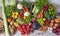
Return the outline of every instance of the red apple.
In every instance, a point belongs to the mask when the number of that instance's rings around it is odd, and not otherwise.
[[[26,28],[26,31],[30,30],[30,28]]]
[[[25,25],[22,25],[22,29],[25,29]]]
[[[31,27],[32,25],[32,23],[27,24]]]
[[[21,34],[24,35],[26,33],[22,31]]]
[[[30,31],[26,31],[27,36],[29,33],[30,35]]]
[[[25,33],[27,30],[26,28],[22,30],[24,30]]]
[[[32,18],[32,22],[33,22],[37,19],[34,18]]]
[[[21,29],[21,25],[18,25],[17,30],[20,31]]]
[[[31,27],[28,25],[26,25],[26,28],[29,29]]]

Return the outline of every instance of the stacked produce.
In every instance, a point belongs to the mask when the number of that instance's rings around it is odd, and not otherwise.
[[[55,17],[59,15],[56,15],[56,10],[55,6],[54,6],[47,1],[49,0],[42,0],[44,1],[40,0],[36,0],[36,2],[32,4],[33,3],[29,3],[23,0],[23,2],[20,2],[18,3],[14,6],[10,5],[6,6],[6,12],[5,12],[7,19],[7,21],[10,33],[13,34],[15,34],[16,30],[17,31],[21,32],[22,35],[28,34],[27,35],[34,32],[34,30],[37,30],[45,32],[48,31],[51,33],[53,32],[59,35],[60,33],[59,29],[60,31],[60,26],[59,22],[60,24],[60,19],[57,17]]]

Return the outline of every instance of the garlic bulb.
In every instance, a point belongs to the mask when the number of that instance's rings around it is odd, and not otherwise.
[[[17,8],[20,9],[24,8],[23,7],[21,4],[17,4]]]
[[[48,30],[49,34],[50,32],[51,34],[53,29],[49,27]]]
[[[29,16],[30,14],[30,12],[26,12],[25,11],[24,16]]]

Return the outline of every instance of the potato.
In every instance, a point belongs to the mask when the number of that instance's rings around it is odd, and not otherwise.
[[[14,25],[9,25],[9,30],[11,34],[15,34],[16,33],[16,29]]]
[[[60,22],[59,19],[55,19],[55,22],[58,23]]]
[[[11,20],[10,25],[13,25],[14,23],[14,21],[12,21]]]
[[[18,23],[16,22],[14,22],[14,26],[17,27],[18,25]]]
[[[11,18],[7,18],[7,22],[9,22],[10,23],[12,19]]]
[[[46,32],[47,31],[47,27],[43,26],[38,29],[40,31]]]

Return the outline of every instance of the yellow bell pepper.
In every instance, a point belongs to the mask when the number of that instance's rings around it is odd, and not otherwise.
[[[16,14],[14,17],[15,19],[19,17],[17,16]]]
[[[12,18],[16,18],[14,19],[18,18],[18,12],[12,12]]]
[[[18,15],[18,12],[15,12],[16,15]]]
[[[16,16],[12,15],[12,19],[13,18]]]

